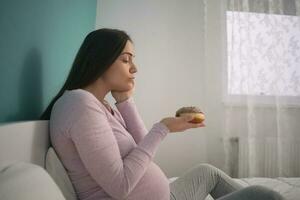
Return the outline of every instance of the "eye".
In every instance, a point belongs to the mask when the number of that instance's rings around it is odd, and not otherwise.
[[[129,60],[123,60],[124,63],[129,63]]]

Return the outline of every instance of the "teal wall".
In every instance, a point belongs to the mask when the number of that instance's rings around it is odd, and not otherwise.
[[[69,71],[74,58],[86,34],[94,29],[95,25],[96,11],[96,0],[28,0],[24,1],[16,0],[1,0],[0,3],[0,122],[6,122],[30,120],[34,120],[38,118],[49,102],[62,86]]]

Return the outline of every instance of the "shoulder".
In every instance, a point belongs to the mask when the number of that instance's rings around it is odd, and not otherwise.
[[[78,120],[83,116],[84,116],[89,112],[93,112],[106,114],[105,113],[103,106],[92,94],[86,91],[79,89],[75,90],[65,91],[63,95],[56,101],[52,109],[50,121],[55,121],[60,123],[71,124]]]
[[[74,110],[82,109],[88,107],[92,107],[100,109],[103,109],[101,104],[94,95],[84,90],[78,89],[74,90],[68,90],[60,97],[56,103],[58,105],[54,105],[59,107],[59,105],[63,108]]]

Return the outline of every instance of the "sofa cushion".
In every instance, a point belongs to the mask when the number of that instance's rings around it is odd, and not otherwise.
[[[67,200],[75,200],[77,199],[75,191],[67,173],[63,165],[57,155],[55,151],[52,147],[50,147],[47,152],[46,157],[46,165],[45,167],[48,172],[50,175],[54,180],[59,187],[63,194],[66,199]]]
[[[0,167],[0,200],[33,200],[37,199],[50,200],[65,200],[65,199],[62,193],[51,177],[49,175],[44,168],[34,164],[22,162],[16,162],[6,165]]]

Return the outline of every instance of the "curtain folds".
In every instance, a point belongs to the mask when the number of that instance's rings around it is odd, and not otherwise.
[[[300,88],[300,0],[228,0],[225,7],[226,27],[225,52],[226,58],[223,65],[227,67],[225,72],[227,86],[224,92],[228,94],[229,100],[224,106],[224,129],[223,133],[227,172],[236,177],[275,177],[282,176],[289,177],[300,176],[300,106],[299,102]]]

